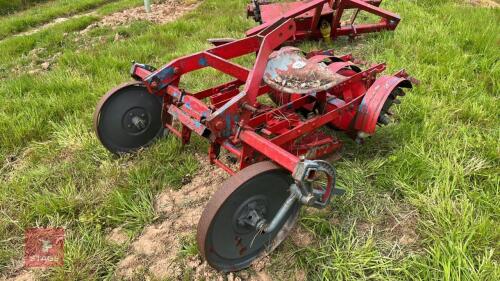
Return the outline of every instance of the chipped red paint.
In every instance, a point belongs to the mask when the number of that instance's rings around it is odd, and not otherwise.
[[[251,36],[257,34],[277,22],[283,19],[297,19],[297,26],[294,40],[311,39],[319,39],[323,38],[320,28],[322,22],[327,22],[330,28],[330,37],[333,39],[339,36],[345,36],[354,37],[364,33],[377,32],[384,30],[394,30],[397,26],[400,20],[399,16],[393,13],[380,8],[379,7],[381,0],[314,0],[306,1],[269,3],[263,2],[256,7],[251,3],[247,8],[247,12],[248,16],[253,16],[255,20],[262,24],[247,31],[247,36]],[[373,23],[356,23],[356,19],[360,10],[380,17],[380,21]],[[341,22],[342,16],[346,10],[354,10],[351,17],[348,22]]]
[[[301,26],[294,18],[300,13],[294,8],[287,16],[266,26],[270,27],[246,38],[230,41],[207,50],[177,59],[157,70],[151,71],[138,64],[133,66],[133,77],[143,82],[152,94],[163,95],[165,127],[169,129],[185,143],[189,142],[191,131],[207,139],[211,143],[209,151],[210,162],[232,174],[236,173],[219,159],[221,148],[236,157],[241,169],[253,163],[269,159],[293,173],[301,154],[311,158],[318,158],[339,150],[343,144],[335,137],[318,131],[327,124],[355,139],[359,132],[373,134],[378,115],[388,95],[397,87],[412,86],[405,71],[399,71],[395,75],[376,78],[378,74],[385,70],[385,64],[377,64],[362,70],[351,55],[335,56],[333,50],[316,51],[303,55],[298,49],[289,47],[279,48],[286,41],[293,40]],[[233,77],[232,81],[192,94],[178,87],[183,75],[206,67],[210,67]],[[256,52],[256,60],[251,70],[229,60]],[[318,6],[328,7],[327,1],[314,1],[292,5],[316,14]],[[256,98],[268,94],[277,106],[262,105]],[[279,79],[294,79],[298,82],[293,87],[280,85]],[[339,2],[340,8],[359,4],[360,0],[345,0]],[[182,125],[182,131],[172,127],[172,119],[177,119]],[[323,81],[318,85],[309,87],[307,83],[316,78]],[[300,87],[303,82],[308,87]],[[361,1],[365,4],[372,1]]]
[[[411,82],[405,78],[394,76],[382,76],[373,83],[366,93],[359,107],[358,114],[356,118],[355,125],[356,130],[370,135],[374,134],[376,129],[377,120],[383,106],[387,98],[396,87],[411,88],[412,86]]]
[[[253,12],[257,18],[262,17],[262,24],[248,31],[246,38],[214,40],[211,48],[176,59],[158,69],[145,64],[132,63],[131,75],[137,81],[129,85],[139,85],[155,96],[154,101],[162,101],[160,118],[160,103],[155,103],[155,129],[163,133],[161,123],[173,135],[181,139],[183,145],[188,144],[193,133],[209,141],[208,154],[210,162],[232,175],[209,202],[199,223],[197,239],[201,255],[215,268],[229,271],[243,269],[256,257],[280,244],[296,221],[300,204],[321,208],[327,205],[332,194],[341,195],[342,191],[335,187],[336,170],[326,161],[314,160],[339,151],[344,143],[335,134],[342,133],[360,143],[375,131],[377,124],[387,124],[390,120],[390,105],[400,103],[396,98],[405,94],[400,87],[411,87],[414,80],[404,70],[377,78],[386,68],[386,64],[368,64],[355,59],[351,54],[339,55],[331,49],[305,53],[295,47],[282,47],[291,41],[323,38],[327,40],[345,35],[352,37],[362,33],[394,29],[399,21],[399,16],[378,8],[381,0],[314,0],[260,5],[254,0],[255,5]],[[231,77],[230,81],[196,92],[183,88],[186,83],[185,75],[208,67]],[[234,249],[222,247],[219,252],[219,246],[210,242],[219,231],[211,231],[220,227],[218,211],[229,213],[222,218],[232,218],[239,230],[222,239],[220,244],[230,245],[234,236]],[[255,246],[246,242],[250,236],[238,237],[249,226],[273,239]],[[360,10],[380,16],[379,23],[364,24],[353,23]],[[281,178],[278,190],[270,192],[271,198],[262,192],[270,184],[279,183],[267,177],[254,182],[253,178],[271,172],[274,178]],[[254,197],[270,202],[269,209],[276,207],[276,216],[259,207],[256,211],[250,205]],[[239,65],[236,59],[248,55],[255,55],[254,65]],[[341,15],[348,9],[355,9],[350,22],[340,24]],[[140,119],[135,126],[143,129],[145,121]],[[238,257],[221,257],[232,251]],[[221,208],[226,204],[235,205],[229,209]],[[233,212],[239,213],[243,207],[245,212],[236,216]],[[141,97],[152,98],[142,91]],[[315,187],[313,182],[320,182],[321,186]],[[213,78],[198,76],[201,80]]]

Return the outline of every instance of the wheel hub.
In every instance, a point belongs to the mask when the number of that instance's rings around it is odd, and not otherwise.
[[[241,205],[236,212],[235,217],[235,222],[236,231],[240,233],[246,233],[257,230],[257,225],[263,220],[265,220],[267,200],[262,196],[255,196],[250,198]]]
[[[141,107],[135,107],[128,110],[124,115],[122,119],[123,127],[128,133],[133,134],[139,134],[143,132],[149,128],[150,124],[150,117],[147,113],[145,109]]]

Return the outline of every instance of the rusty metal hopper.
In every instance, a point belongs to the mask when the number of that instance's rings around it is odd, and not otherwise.
[[[284,47],[279,50],[272,53],[269,58],[265,71],[263,79],[270,87],[278,91],[291,94],[309,94],[324,91],[344,81],[345,77],[332,72],[327,69],[326,65],[316,63],[308,61],[302,54],[300,49],[293,47]]]

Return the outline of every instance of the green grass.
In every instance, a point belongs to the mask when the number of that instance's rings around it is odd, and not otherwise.
[[[77,1],[69,0],[56,0],[43,4],[39,5],[27,10],[7,16],[0,17],[0,40],[10,35],[24,31],[32,27],[35,27],[48,22],[59,17],[66,17],[89,10],[108,3],[117,1],[119,0],[81,0]]]
[[[35,80],[33,75],[29,75],[26,70],[33,63],[39,64],[51,58],[57,54],[62,54],[60,60],[63,64],[69,54],[75,54],[82,46],[83,42],[75,42],[76,38],[81,36],[72,32],[81,30],[105,15],[129,5],[136,5],[130,0],[123,0],[103,6],[97,10],[98,14],[94,16],[87,16],[74,19],[58,24],[48,29],[26,36],[10,37],[0,42],[0,61],[0,79],[4,78],[5,83],[0,84],[1,96],[7,98],[5,102],[9,104],[0,110],[1,138],[0,156],[4,160],[6,151],[14,151],[29,140],[25,136],[32,135],[36,140],[48,133],[45,129],[48,121],[60,117],[75,104],[74,100],[66,102],[55,102],[56,96],[49,94],[41,100],[52,109],[33,113],[37,118],[32,118],[30,112],[39,106],[40,99],[32,103],[28,97],[43,88],[48,91],[53,93],[52,89],[61,89],[65,87],[74,91],[81,87],[82,93],[86,91],[86,86],[80,82],[84,80],[85,75],[74,80],[53,76],[53,85],[46,88],[45,78]],[[105,37],[107,45],[111,43],[116,32],[125,37],[140,33],[140,28],[147,28],[148,23],[137,23],[130,29],[123,27],[115,31],[109,29],[101,29],[91,32],[92,35]],[[44,50],[34,58],[29,52],[35,49]],[[29,90],[23,88],[33,82],[41,84]],[[18,127],[17,122],[22,122],[27,126]],[[8,121],[15,115],[16,122]],[[103,42],[96,42],[97,46]],[[83,94],[81,98],[86,99]]]
[[[2,15],[10,13],[28,8],[35,4],[48,1],[49,0],[0,0],[0,15]]]
[[[348,50],[352,47],[363,60],[388,63],[388,73],[404,68],[423,82],[405,96],[396,111],[396,123],[383,128],[362,147],[347,141],[342,160],[336,163],[339,185],[347,190],[347,195],[334,199],[330,207],[323,211],[305,210],[299,224],[314,236],[314,243],[300,248],[288,240],[272,256],[271,272],[275,279],[292,279],[297,271],[305,272],[309,280],[500,280],[499,255],[499,160],[500,114],[499,93],[500,67],[498,45],[500,38],[500,10],[468,6],[461,1],[386,1],[385,7],[400,14],[403,20],[395,32],[368,35],[347,46],[345,41],[333,42],[336,46]],[[72,33],[97,20],[99,16],[74,19],[21,39],[9,38],[0,43],[2,63],[0,90],[0,155],[3,162],[0,178],[0,272],[9,272],[10,260],[21,260],[24,228],[34,226],[65,226],[67,233],[64,267],[44,272],[45,279],[103,279],[111,276],[126,247],[109,244],[104,237],[111,229],[121,225],[134,236],[155,219],[152,197],[167,186],[180,187],[182,177],[195,171],[198,164],[192,153],[206,151],[206,146],[200,139],[183,149],[175,138],[169,138],[134,156],[118,159],[106,152],[92,133],[91,120],[94,105],[104,92],[128,78],[130,60],[160,65],[180,56],[208,47],[205,39],[212,37],[239,37],[254,23],[244,18],[245,1],[207,0],[195,11],[175,22],[160,27],[141,22],[116,30],[105,28],[94,30],[90,36],[102,36],[95,46],[82,52]],[[26,56],[33,48],[45,48],[45,57],[61,51],[54,68],[41,74],[11,73],[12,67],[28,63]],[[208,80],[221,79],[214,71],[191,75],[184,83],[195,89],[203,88]],[[188,257],[197,253],[192,241],[185,241],[181,256]],[[399,233],[415,233],[416,239],[410,244],[400,244]],[[412,221],[403,227],[391,223],[393,217],[402,220],[412,213]],[[124,35],[125,41],[112,42],[116,32]],[[321,47],[321,43],[307,43],[302,46],[308,49]]]

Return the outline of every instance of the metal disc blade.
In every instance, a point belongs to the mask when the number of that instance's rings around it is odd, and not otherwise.
[[[108,92],[101,100],[97,106],[94,118],[94,127],[97,135],[102,144],[111,152],[116,154],[132,152],[149,145],[162,134],[164,128],[162,122],[161,116],[162,112],[162,98],[149,93],[146,88],[139,83],[135,82],[122,85]]]

